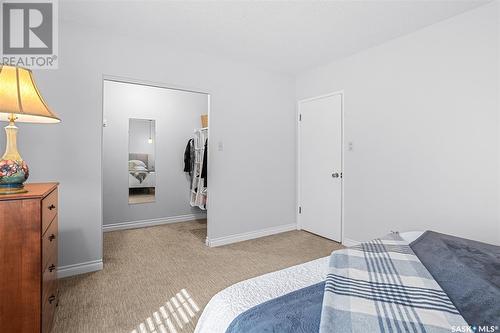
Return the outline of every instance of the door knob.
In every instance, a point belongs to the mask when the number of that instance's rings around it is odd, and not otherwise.
[[[339,173],[335,172],[333,173],[332,174],[332,178],[339,178]]]

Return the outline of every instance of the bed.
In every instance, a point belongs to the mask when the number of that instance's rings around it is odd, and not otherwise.
[[[151,156],[150,154],[130,153],[129,156],[128,166],[129,176],[129,189],[138,188],[154,188],[156,185],[156,180],[155,171]]]
[[[331,257],[326,257],[237,283],[221,291],[210,300],[199,319],[195,332],[200,333],[230,333],[267,331],[272,332],[324,332],[335,331],[356,332],[353,326],[343,329],[322,328],[325,314],[323,298],[325,293],[325,280],[331,268]],[[406,232],[398,235],[410,245],[414,253],[425,266],[437,283],[457,307],[459,314],[455,315],[453,324],[459,329],[467,329],[470,324],[497,327],[500,323],[500,307],[495,300],[500,299],[500,247],[427,231],[425,232]],[[461,278],[457,284],[457,275]]]

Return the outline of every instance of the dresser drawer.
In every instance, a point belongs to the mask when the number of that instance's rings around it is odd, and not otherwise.
[[[57,264],[57,255],[58,233],[58,217],[56,216],[50,225],[45,233],[42,237],[42,263],[41,270],[43,273],[49,264]]]
[[[42,299],[45,299],[49,297],[51,292],[58,289],[57,288],[57,260],[50,260],[48,264],[48,265],[43,273],[42,282]]]
[[[57,188],[42,200],[42,234],[44,234],[47,228],[57,214],[58,208],[58,192]]]
[[[54,288],[47,291],[46,296],[42,301],[42,333],[49,333],[52,328],[55,311],[58,301],[57,285],[55,284],[50,288]]]

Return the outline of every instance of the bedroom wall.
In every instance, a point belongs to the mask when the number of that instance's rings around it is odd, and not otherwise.
[[[201,127],[200,115],[208,113],[208,95],[177,90],[111,81],[104,81],[103,110],[106,126],[103,130],[103,225],[108,226],[113,224],[149,220],[165,219],[189,216],[203,218],[206,214],[199,209],[190,205],[190,190],[189,177],[183,172],[184,164],[184,151],[188,140],[193,137],[193,129]],[[129,118],[148,119],[155,120],[156,133],[154,145],[147,143],[149,128],[147,123],[143,132],[143,139],[135,142],[143,142],[143,148],[137,147],[129,152],[142,153],[153,153],[152,148],[156,151],[155,168],[156,179],[155,202],[129,205],[128,200],[128,184]]]
[[[357,54],[343,60],[304,73],[297,78],[296,86],[297,100],[344,89],[345,93],[344,237],[352,240],[363,241],[394,230],[400,231],[430,229],[492,243],[500,244],[499,193],[499,96],[499,62],[498,3],[492,3]],[[353,143],[353,151],[347,149],[349,142]]]
[[[294,139],[295,127],[294,110],[294,79],[244,64],[197,54],[188,54],[169,48],[168,41],[150,42],[146,38],[137,40],[66,22],[61,19],[59,29],[60,64],[58,70],[36,70],[34,75],[42,94],[52,108],[62,118],[62,123],[53,125],[19,124],[19,150],[31,167],[30,181],[60,181],[60,233],[59,264],[66,267],[65,275],[99,268],[102,257],[102,219],[101,172],[102,88],[103,74],[126,77],[211,92],[209,184],[209,237],[213,239],[270,228],[293,227],[295,220],[295,154]],[[60,16],[64,18],[64,6],[60,4]],[[0,144],[5,145],[5,139],[2,134]]]

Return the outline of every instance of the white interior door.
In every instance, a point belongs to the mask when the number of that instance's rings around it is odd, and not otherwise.
[[[336,241],[341,242],[342,222],[342,94],[333,94],[326,96],[299,102],[299,173],[298,177],[299,183],[299,226],[305,230]]]

